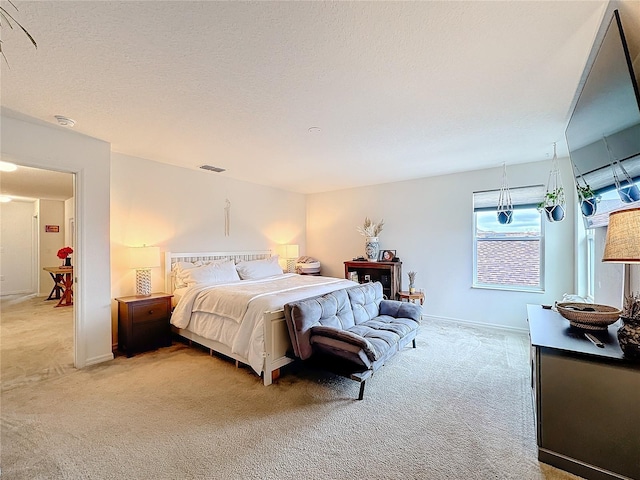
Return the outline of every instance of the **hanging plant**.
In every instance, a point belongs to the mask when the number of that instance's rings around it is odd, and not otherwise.
[[[586,181],[576,165],[572,161],[572,166],[574,170],[576,181],[576,188],[578,200],[581,210],[583,216],[588,218],[596,214],[597,204],[600,200],[600,196],[595,193]]]
[[[538,206],[539,209],[544,211],[549,222],[558,222],[563,220],[565,216],[565,208],[566,204],[565,197],[556,150],[556,144],[554,141],[554,152],[552,162],[552,166],[550,171],[544,200]]]
[[[588,218],[596,214],[597,208],[597,204],[600,200],[600,196],[596,195],[595,193],[587,183],[583,185],[577,185],[578,200],[580,205],[581,211],[584,217]]]
[[[606,138],[603,135],[603,139],[611,163],[610,164],[613,174],[614,182],[620,198],[623,203],[632,203],[640,200],[640,190],[621,163],[615,158],[613,156]],[[618,174],[617,169],[621,171],[622,179]]]
[[[510,224],[513,219],[513,205],[508,184],[506,168],[506,164],[503,163],[503,172],[502,183],[500,191],[497,212],[497,219],[500,224]]]

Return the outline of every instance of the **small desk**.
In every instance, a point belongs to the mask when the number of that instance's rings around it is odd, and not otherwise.
[[[425,296],[423,292],[417,292],[411,293],[407,291],[401,291],[397,293],[400,301],[401,301],[405,299],[409,302],[411,302],[415,303],[415,300],[419,300],[421,306],[422,304],[423,306]]]
[[[58,299],[59,301],[55,307],[68,306],[73,305],[73,267],[66,268],[58,267],[43,267],[43,269],[49,273],[54,283],[52,290],[46,300]]]

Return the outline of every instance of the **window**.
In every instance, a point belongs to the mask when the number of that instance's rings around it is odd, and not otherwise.
[[[541,212],[531,202],[531,195],[536,196],[540,194],[540,186],[535,187],[522,187],[516,195],[512,192],[515,208],[512,222],[506,225],[500,224],[497,219],[496,206],[487,207],[487,199],[493,192],[482,192],[474,193],[474,272],[473,287],[515,290],[543,291],[544,239],[544,224]],[[517,201],[520,196],[527,201]]]
[[[586,270],[587,274],[586,296],[590,301],[594,301],[595,291],[595,233],[593,229],[588,229],[585,236],[586,244],[586,258],[587,266]]]

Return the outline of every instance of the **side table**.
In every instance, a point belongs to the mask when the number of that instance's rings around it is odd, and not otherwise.
[[[68,306],[73,305],[73,267],[43,267],[43,271],[48,271],[54,283],[54,287],[46,300],[50,300],[55,299],[60,300],[55,307]]]
[[[423,306],[425,295],[424,297],[424,292],[419,292],[419,291],[412,293],[411,293],[407,291],[399,291],[398,294],[399,300],[402,301],[406,299],[409,303],[410,302],[416,303],[416,300],[419,300],[421,306],[422,304]]]
[[[174,295],[163,293],[154,293],[148,296],[133,296],[116,298],[118,305],[118,339],[119,349],[125,351],[128,357],[136,353],[163,346],[171,346],[170,318],[171,314],[171,299]]]

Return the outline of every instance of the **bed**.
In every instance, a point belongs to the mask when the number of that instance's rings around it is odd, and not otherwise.
[[[292,349],[282,306],[286,303],[352,286],[357,283],[348,280],[328,277],[282,273],[277,264],[278,256],[272,256],[270,251],[237,252],[165,253],[166,288],[174,297],[174,307],[171,319],[173,331],[182,337],[233,359],[238,363],[249,365],[257,374],[263,376],[264,385],[270,385],[282,367],[294,360],[286,354]]]

